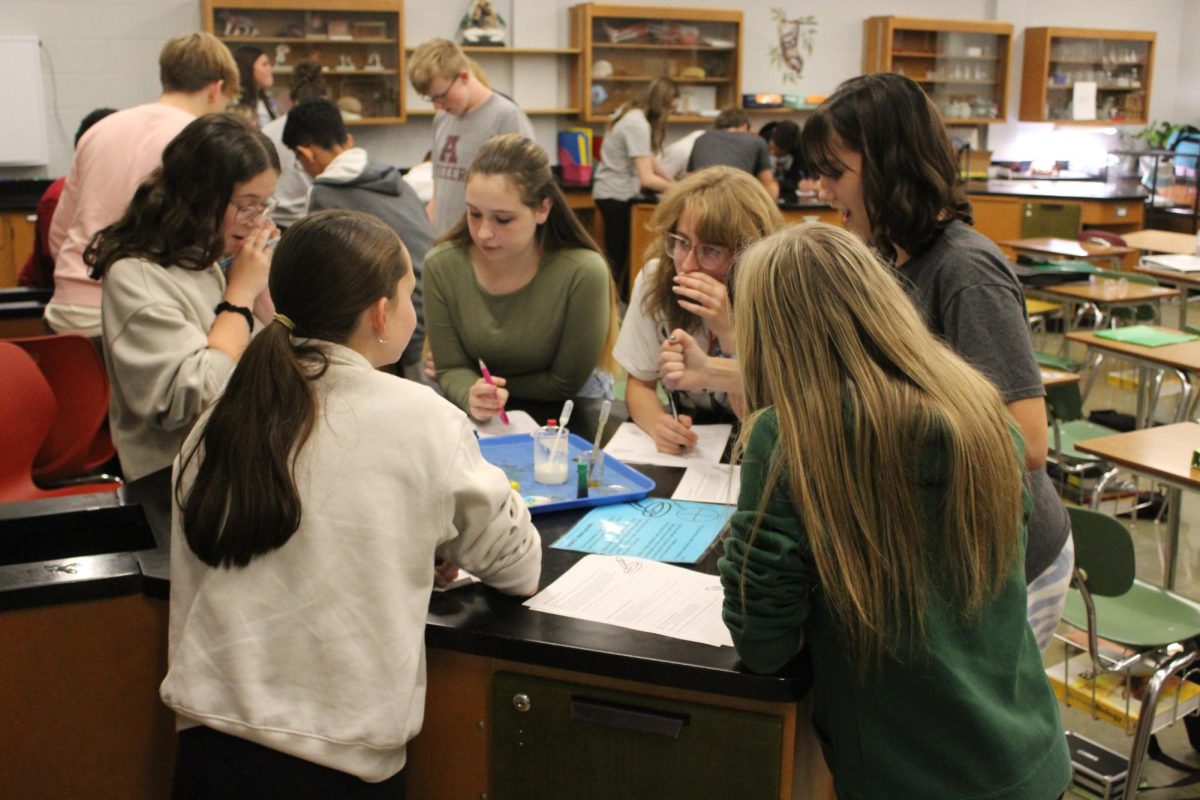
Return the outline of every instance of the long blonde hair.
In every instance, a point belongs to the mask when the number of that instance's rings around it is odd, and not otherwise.
[[[611,120],[609,131],[627,113],[634,108],[642,109],[651,127],[651,151],[656,154],[661,152],[667,124],[675,99],[679,96],[678,85],[668,77],[657,77],[650,82],[643,96],[622,106]]]
[[[663,319],[671,331],[677,328],[695,332],[700,326],[700,318],[680,306],[673,290],[675,273],[666,257],[667,236],[674,232],[680,218],[687,212],[694,222],[697,236],[707,244],[725,247],[737,254],[760,238],[783,228],[784,222],[776,204],[759,181],[744,170],[723,166],[714,166],[693,173],[670,187],[659,200],[648,225],[653,238],[644,255],[646,261],[659,257],[661,265],[654,284],[645,296],[643,311],[650,319]],[[736,266],[732,269],[727,283],[731,283]]]
[[[1010,433],[1014,425],[996,388],[931,334],[892,273],[854,235],[829,225],[815,224],[788,229],[759,242],[743,254],[736,281],[736,333],[749,417],[738,445],[743,449],[761,412],[774,407],[780,430],[751,536],[752,543],[768,499],[784,480],[798,517],[805,527],[823,593],[859,663],[860,677],[887,656],[902,656],[925,644],[925,609],[944,602],[969,622],[996,596],[1017,561],[1022,515],[1022,467]],[[926,509],[921,502],[922,482],[933,479],[943,484],[941,509]],[[927,452],[944,452],[942,475],[930,475]]]

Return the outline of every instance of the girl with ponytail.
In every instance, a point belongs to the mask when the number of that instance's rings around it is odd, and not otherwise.
[[[484,462],[467,416],[427,388],[377,369],[397,361],[414,329],[413,274],[407,250],[394,232],[371,214],[334,209],[306,217],[285,232],[273,259],[270,287],[276,310],[273,321],[247,348],[220,400],[198,421],[176,462],[172,532],[172,582],[169,667],[160,695],[177,713],[181,733],[176,785],[202,788],[188,797],[255,796],[402,797],[405,745],[419,732],[424,705],[424,624],[436,558],[462,565],[499,590],[525,596],[537,590],[541,545],[526,508],[501,470]]]

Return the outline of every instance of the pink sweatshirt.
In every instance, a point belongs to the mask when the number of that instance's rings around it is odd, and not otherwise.
[[[54,277],[55,290],[50,303],[100,308],[100,283],[91,279],[81,257],[94,233],[120,219],[141,182],[161,163],[162,153],[168,143],[195,118],[192,114],[161,102],[155,102],[120,111],[107,117],[92,127],[79,142],[51,228],[50,249],[55,261]]]

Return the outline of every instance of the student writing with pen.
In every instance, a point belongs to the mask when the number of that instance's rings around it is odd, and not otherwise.
[[[546,154],[539,145],[514,133],[489,139],[474,160],[466,177],[466,215],[425,257],[425,329],[439,383],[447,398],[482,423],[501,413],[510,399],[560,402],[568,398],[609,396],[612,378],[603,367],[616,329],[615,292],[603,255],[568,206],[552,175]],[[481,360],[490,371],[490,380],[483,375]]]
[[[773,200],[757,180],[743,171],[727,167],[713,167],[691,174],[664,193],[649,224],[654,238],[646,254],[647,263],[636,278],[629,306],[613,356],[629,372],[626,400],[632,420],[655,440],[658,451],[667,453],[690,452],[698,440],[691,428],[694,422],[719,420],[733,411],[727,392],[698,380],[676,387],[671,410],[665,408],[657,395],[660,349],[673,333],[694,336],[706,356],[731,357],[736,353],[729,282],[741,250],[763,236],[783,228],[783,220]]]

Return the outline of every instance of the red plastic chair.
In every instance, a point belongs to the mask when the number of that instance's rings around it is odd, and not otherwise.
[[[35,458],[53,425],[58,409],[53,392],[33,359],[19,347],[0,340],[0,421],[0,493],[0,502],[19,502],[67,495],[117,490],[119,484],[109,483],[76,485],[54,489],[41,489],[33,483],[32,469]]]
[[[1127,246],[1125,239],[1118,234],[1107,231],[1094,229],[1084,230],[1079,239],[1080,242],[1085,243],[1106,244],[1111,246],[1122,247]]]
[[[35,481],[43,486],[96,474],[116,454],[108,429],[109,380],[102,359],[92,342],[82,335],[65,334],[9,340],[31,356],[50,385],[58,404],[58,412],[53,425],[34,462],[33,475]]]

